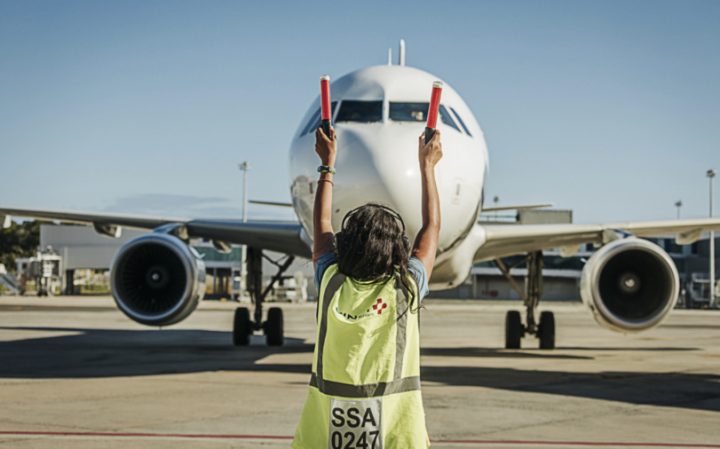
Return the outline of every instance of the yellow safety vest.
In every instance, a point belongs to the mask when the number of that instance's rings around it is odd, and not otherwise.
[[[426,428],[420,388],[419,351],[419,325],[416,300],[412,305],[408,303],[409,294],[396,275],[383,282],[370,283],[357,281],[340,273],[336,263],[325,269],[318,297],[318,325],[309,391],[292,445],[293,449],[424,449],[430,446]],[[418,287],[412,279],[413,298],[418,298]]]

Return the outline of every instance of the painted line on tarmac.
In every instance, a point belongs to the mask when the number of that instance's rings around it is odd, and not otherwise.
[[[572,447],[623,447],[668,448],[706,448],[715,449],[720,448],[720,444],[690,443],[668,443],[646,442],[590,441],[570,441],[548,440],[451,440],[453,439],[436,440],[430,439],[434,443],[466,445],[466,444],[483,445],[533,446]]]
[[[255,440],[292,440],[293,436],[267,435],[237,434],[187,434],[165,433],[125,432],[99,432],[87,431],[83,432],[77,431],[0,431],[0,436],[47,436],[70,437],[98,437],[121,438],[155,438],[159,439],[166,438],[195,439],[226,439]]]
[[[61,431],[16,431],[6,430],[0,432],[0,436],[22,437],[33,436],[58,437],[97,437],[120,438],[136,438],[159,439],[165,438],[182,439],[225,439],[248,440],[292,440],[293,436],[275,435],[229,434],[203,434],[169,433],[123,432]],[[548,440],[501,440],[479,439],[431,439],[432,443],[441,444],[507,445],[524,446],[533,446],[544,445],[558,447],[566,446],[585,447],[632,447],[665,448],[701,448],[720,449],[720,444],[692,443],[625,442],[611,441],[570,441]]]

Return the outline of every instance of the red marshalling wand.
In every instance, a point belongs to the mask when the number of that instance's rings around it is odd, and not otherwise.
[[[443,84],[441,81],[434,81],[433,86],[428,114],[427,122],[425,130],[425,143],[428,143],[432,138],[435,132],[436,128],[439,107]]]
[[[331,103],[330,96],[330,79],[329,75],[324,75],[320,77],[321,100],[321,124],[324,134],[330,138]]]

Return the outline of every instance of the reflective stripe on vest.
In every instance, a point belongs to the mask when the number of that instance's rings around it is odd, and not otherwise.
[[[346,276],[339,272],[335,272],[327,283],[322,297],[320,326],[318,335],[316,373],[311,374],[310,385],[317,388],[321,392],[328,395],[355,398],[368,398],[416,390],[420,390],[420,380],[419,376],[402,377],[402,373],[406,343],[407,323],[409,308],[407,288],[396,278],[396,339],[394,372],[392,381],[357,385],[332,381],[324,378],[324,372],[323,357],[328,324],[328,314],[333,297],[344,283]]]
[[[315,373],[311,373],[310,385],[316,387],[325,394],[353,398],[368,398],[416,390],[420,390],[420,376],[415,376],[403,378],[389,382],[382,382],[373,384],[355,385],[324,380],[321,386]]]

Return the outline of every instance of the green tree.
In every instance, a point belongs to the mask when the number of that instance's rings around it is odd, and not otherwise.
[[[39,245],[40,223],[37,221],[25,221],[21,223],[12,222],[10,227],[5,229],[0,229],[0,263],[4,264],[8,270],[15,270],[15,259],[19,257],[28,257],[34,255]]]

